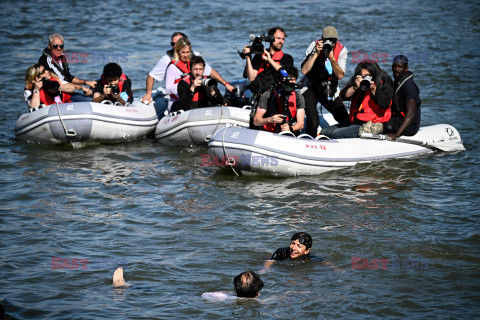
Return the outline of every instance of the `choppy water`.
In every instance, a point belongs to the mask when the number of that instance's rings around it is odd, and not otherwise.
[[[13,319],[173,318],[295,318],[475,318],[480,314],[479,144],[480,6],[477,1],[399,1],[373,2],[260,1],[244,2],[226,0],[221,2],[187,1],[150,3],[142,1],[89,3],[74,1],[19,1],[0,4],[0,51],[2,91],[0,106],[1,202],[0,229],[0,302]],[[243,63],[231,46],[243,47],[250,33],[258,34],[277,24],[284,26],[288,35],[285,47],[299,66],[308,43],[319,36],[323,27],[332,23],[339,31],[341,40],[351,53],[389,55],[388,63],[379,62],[388,71],[391,58],[398,53],[408,54],[421,91],[423,124],[450,123],[457,127],[465,141],[466,152],[370,164],[321,176],[277,179],[251,176],[236,177],[230,171],[201,166],[203,150],[167,148],[151,140],[122,145],[100,146],[77,150],[31,146],[16,141],[13,134],[14,122],[26,109],[22,100],[23,76],[27,67],[36,61],[46,44],[46,34],[61,31],[65,36],[67,53],[89,53],[88,63],[71,63],[72,74],[89,79],[97,78],[110,58],[120,64],[133,82],[135,96],[143,95],[146,74],[167,48],[171,32],[181,30],[188,34],[195,47],[228,81],[240,77]],[[259,299],[247,301],[208,302],[200,297],[206,291],[233,290],[232,277],[245,270],[260,270],[265,259],[277,248],[288,244],[290,235],[302,229],[314,236],[313,253],[334,264],[336,269],[314,260],[306,263],[278,263],[262,278],[266,284]],[[388,269],[352,269],[352,256],[367,259],[389,259]],[[115,263],[126,263],[125,278],[133,286],[115,290],[110,283]],[[71,269],[54,269],[54,258],[68,259]],[[73,259],[89,259],[86,270],[71,264]],[[350,53],[347,66],[350,77],[355,66]],[[424,263],[398,265],[396,258]]]

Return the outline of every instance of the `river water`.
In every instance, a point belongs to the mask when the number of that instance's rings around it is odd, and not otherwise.
[[[479,147],[480,6],[477,1],[382,1],[378,2],[256,1],[179,1],[175,2],[113,1],[92,2],[68,1],[20,1],[0,3],[0,68],[2,100],[0,104],[1,201],[0,230],[0,302],[13,319],[120,319],[177,319],[262,318],[281,319],[342,318],[473,319],[480,314]],[[362,56],[377,60],[388,72],[392,57],[400,52],[407,55],[421,91],[423,124],[450,123],[460,131],[467,151],[361,165],[351,169],[312,177],[275,178],[256,176],[236,176],[230,171],[200,165],[204,149],[168,148],[152,140],[120,145],[106,145],[76,150],[26,145],[14,139],[13,129],[16,119],[27,110],[22,100],[23,76],[27,67],[37,61],[50,33],[63,32],[72,73],[82,78],[96,79],[107,62],[118,62],[132,80],[135,97],[142,96],[147,73],[168,47],[172,31],[181,30],[188,34],[195,48],[229,81],[240,77],[244,63],[232,48],[245,46],[249,33],[260,34],[275,25],[282,25],[288,33],[284,50],[292,55],[298,68],[309,42],[320,37],[322,29],[331,23],[338,28],[340,40],[350,51],[347,66],[347,79]],[[232,278],[244,270],[258,270],[275,249],[288,245],[290,236],[297,231],[308,231],[314,239],[312,251],[319,258],[304,262],[277,263],[262,277],[265,286],[258,299],[214,302],[202,299],[202,292],[233,290]],[[125,277],[131,287],[115,289],[110,282],[113,271],[118,264],[125,264]]]

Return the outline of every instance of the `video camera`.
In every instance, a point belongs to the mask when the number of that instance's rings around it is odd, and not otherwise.
[[[263,34],[259,36],[256,36],[250,33],[249,37],[249,41],[253,43],[250,46],[251,50],[250,54],[260,54],[264,53],[264,46],[262,42],[272,42],[276,39],[272,36]],[[239,54],[242,59],[245,59],[246,55],[239,51]]]
[[[291,93],[295,91],[297,89],[302,89],[303,85],[300,83],[293,83],[290,81],[294,79],[294,77],[288,74],[286,70],[281,69],[280,72],[281,80],[280,78],[281,85],[283,89],[286,93]]]

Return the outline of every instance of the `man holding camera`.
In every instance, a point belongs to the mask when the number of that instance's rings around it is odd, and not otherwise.
[[[96,81],[89,81],[80,79],[73,76],[70,72],[66,57],[64,55],[64,39],[62,35],[57,33],[55,33],[48,36],[49,40],[48,47],[44,49],[42,56],[38,59],[38,64],[42,65],[45,69],[50,72],[50,75],[58,79],[61,84],[72,83],[76,90],[82,90],[84,94],[84,96],[80,94],[76,93],[72,93],[72,101],[76,102],[81,101],[90,101],[90,98],[83,97],[92,95],[92,91],[88,86],[94,87],[96,85]]]
[[[306,57],[302,63],[302,73],[308,78],[308,88],[303,94],[305,101],[305,111],[307,116],[306,125],[306,133],[316,138],[319,124],[319,117],[316,103],[320,102],[334,117],[339,124],[343,125],[349,123],[348,113],[343,103],[339,97],[339,92],[338,81],[342,79],[345,75],[348,50],[338,41],[338,34],[336,28],[329,26],[323,30],[322,38],[311,43],[307,49],[306,53]]]
[[[280,72],[279,80],[276,90],[269,89],[261,95],[253,122],[255,126],[263,127],[264,130],[277,133],[287,131],[297,134],[303,129],[305,113],[304,110],[304,100],[303,96],[295,91],[295,86],[298,75],[298,70],[292,65],[286,65]]]
[[[107,63],[104,67],[102,76],[95,86],[93,96],[93,102],[100,102],[107,100],[125,105],[133,102],[133,95],[131,89],[131,81],[122,71],[121,67],[115,63]]]
[[[244,47],[242,54],[246,59],[246,66],[244,76],[251,82],[249,87],[253,93],[262,93],[271,86],[275,84],[275,79],[278,70],[287,65],[293,65],[294,63],[292,56],[284,53],[282,49],[284,45],[286,34],[283,28],[277,26],[272,28],[268,32],[268,36],[263,39],[271,44],[268,50],[263,49],[263,52],[255,52],[252,47],[248,45]],[[260,39],[256,41],[259,45],[261,40]],[[255,54],[252,60],[251,55],[252,53]]]
[[[179,99],[176,108],[179,110],[187,110],[212,106],[217,105],[223,105],[224,101],[222,96],[217,87],[217,81],[212,78],[204,76],[205,66],[206,64],[204,60],[201,56],[192,56],[190,63],[191,70],[189,74],[180,81],[178,85],[178,91]]]

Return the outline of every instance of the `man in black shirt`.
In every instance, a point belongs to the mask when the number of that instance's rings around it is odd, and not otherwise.
[[[190,61],[191,72],[178,83],[178,91],[179,99],[176,106],[176,110],[187,110],[225,104],[223,98],[217,87],[216,82],[213,78],[205,77],[204,72],[206,63],[202,57],[198,56],[193,56]]]
[[[64,54],[64,39],[62,35],[57,33],[49,35],[49,42],[48,47],[43,50],[42,56],[38,59],[38,64],[42,65],[45,69],[49,71],[51,76],[56,78],[63,84],[68,82],[73,84],[76,90],[82,90],[85,96],[92,96],[92,90],[87,86],[93,87],[96,85],[96,81],[83,80],[73,76],[70,72],[67,60]],[[84,101],[88,101],[92,99],[87,97],[87,99],[80,94],[74,93],[72,96],[72,102]]]
[[[93,102],[100,102],[107,100],[125,105],[133,102],[133,95],[131,89],[132,85],[130,80],[122,71],[121,67],[115,63],[109,63],[104,66],[103,73],[100,80],[97,83],[94,89],[93,98]]]
[[[251,49],[248,45],[244,47],[242,54],[246,56],[246,66],[244,76],[251,82],[249,87],[253,93],[261,93],[275,83],[277,72],[282,66],[293,65],[294,63],[292,56],[284,53],[282,49],[284,45],[286,34],[283,28],[277,26],[272,28],[268,32],[269,36],[273,37],[273,41],[271,41],[269,49],[264,49],[263,54],[257,54],[251,59]]]
[[[419,96],[419,89],[413,79],[413,73],[409,70],[407,57],[403,55],[396,55],[393,60],[392,69],[394,77],[394,94],[391,108],[392,110],[392,115],[389,121],[383,124],[384,129],[383,133],[388,135],[393,142],[399,137],[403,135],[412,136],[416,134],[420,128],[421,116],[421,110],[420,108],[421,100]]]

